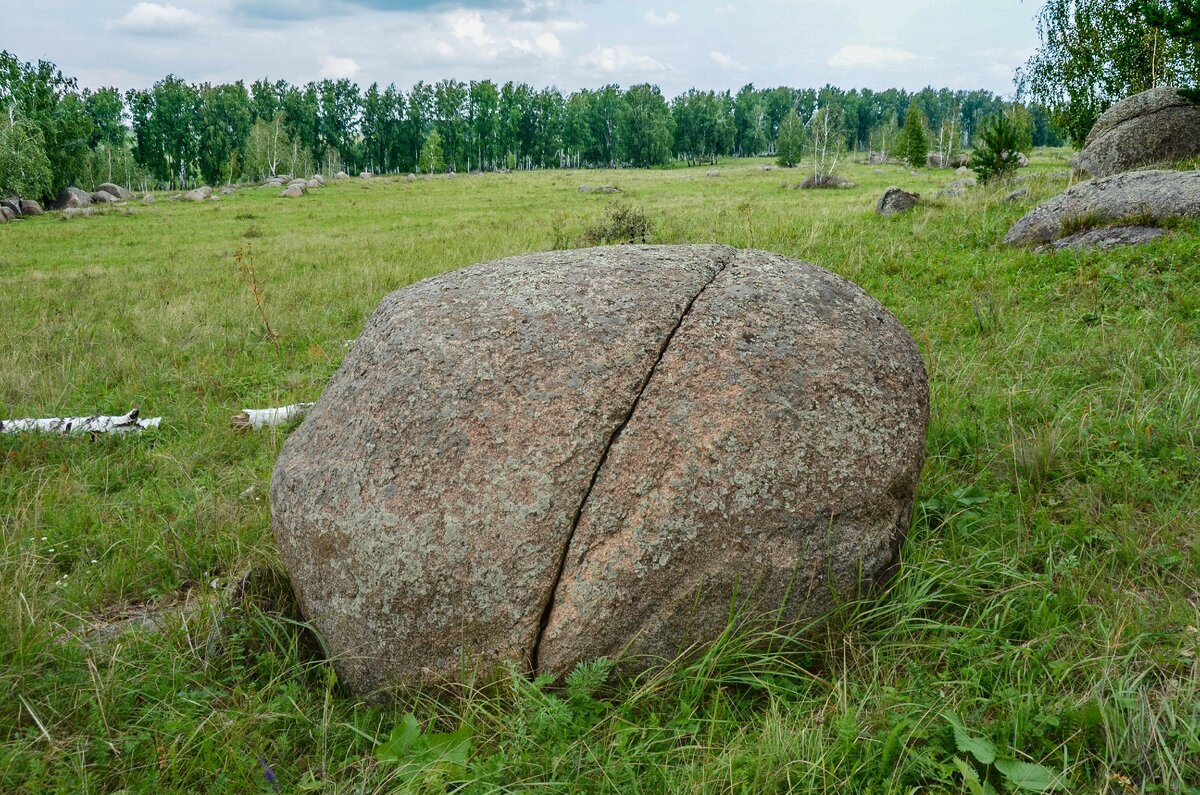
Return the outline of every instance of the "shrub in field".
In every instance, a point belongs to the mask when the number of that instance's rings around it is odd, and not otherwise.
[[[1018,168],[1019,132],[1005,114],[999,114],[986,120],[981,129],[978,143],[972,157],[971,166],[983,183],[1013,173]]]
[[[924,116],[915,104],[910,104],[906,114],[904,126],[901,134],[900,149],[900,156],[914,168],[925,167],[929,143],[925,128],[926,123]]]
[[[599,245],[629,243],[649,243],[652,224],[644,210],[638,207],[614,202],[599,221],[583,230],[582,242],[586,245]]]

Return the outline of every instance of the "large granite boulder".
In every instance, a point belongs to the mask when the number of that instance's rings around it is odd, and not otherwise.
[[[1159,87],[1132,96],[1112,106],[1099,117],[1085,140],[1085,146],[1075,159],[1076,168],[1094,177],[1101,177],[1145,166],[1173,162],[1200,155],[1200,105],[1181,97],[1175,87]]]
[[[132,195],[130,191],[123,187],[113,183],[102,183],[97,187],[97,191],[104,191],[118,198],[119,200],[126,201],[131,199]]]
[[[31,199],[22,199],[20,202],[20,208],[22,216],[39,216],[43,214],[43,209],[39,202]]]
[[[451,680],[509,662],[561,676],[583,659],[618,656],[628,671],[719,637],[734,605],[746,615],[777,610],[782,621],[812,618],[891,573],[909,521],[924,454],[929,386],[917,347],[893,316],[855,285],[815,266],[766,253],[714,246],[622,247],[529,254],[431,278],[385,297],[321,398],[281,451],[271,482],[272,523],[302,611],[327,640],[342,678],[356,691]]]
[[[1084,228],[1117,225],[1149,225],[1173,218],[1200,218],[1200,171],[1179,171],[1149,170],[1122,173],[1077,184],[1033,209],[1012,226],[1004,241],[1008,245],[1025,246],[1046,244]]]
[[[201,202],[209,200],[213,194],[213,187],[204,185],[187,192],[182,195],[182,199],[186,201]]]
[[[19,198],[13,197],[14,198],[0,199],[0,208],[5,208],[12,212],[14,217],[19,217],[22,215],[21,206],[21,202]]]
[[[61,209],[89,207],[92,203],[92,199],[91,194],[73,186],[62,189],[58,196],[57,203],[57,207]]]
[[[0,222],[6,222],[14,220],[17,218],[16,213],[9,207],[4,205],[0,205]]]

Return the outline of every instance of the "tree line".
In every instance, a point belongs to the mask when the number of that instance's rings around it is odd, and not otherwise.
[[[0,56],[0,192],[50,198],[65,186],[118,182],[143,189],[254,180],[271,175],[370,171],[384,173],[549,168],[634,167],[710,163],[721,157],[776,155],[782,125],[786,140],[790,115],[806,127],[815,119],[832,128],[848,150],[892,151],[899,141],[898,130],[910,108],[917,108],[932,137],[950,134],[967,145],[984,119],[1013,106],[989,91],[842,89],[829,85],[816,89],[742,87],[738,92],[690,90],[668,101],[656,85],[606,86],[566,94],[553,87],[538,89],[524,83],[444,80],[431,84],[419,81],[407,91],[374,83],[364,90],[349,80],[324,80],[300,85],[268,80],[222,84],[192,83],[170,74],[147,89],[82,89],[50,62],[24,63],[6,50]],[[1036,104],[1023,108],[1035,146],[1062,143],[1046,109]]]

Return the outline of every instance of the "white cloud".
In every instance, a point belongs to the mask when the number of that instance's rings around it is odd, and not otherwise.
[[[532,41],[528,39],[513,39],[509,42],[513,48],[522,52],[534,55],[554,57],[561,55],[562,49],[561,43],[557,36],[550,32],[545,32],[536,36]]]
[[[713,9],[715,13],[722,14],[732,14],[737,10],[735,5],[731,3],[727,3],[722,5],[717,6]]]
[[[843,47],[827,60],[828,66],[835,68],[879,68],[897,66],[917,61],[919,56],[904,50],[866,45],[848,45]]]
[[[681,16],[677,13],[673,11],[669,11],[664,14],[659,14],[653,10],[645,12],[644,19],[648,24],[661,27],[672,26],[681,21]]]
[[[726,69],[734,70],[743,72],[748,71],[745,65],[728,55],[724,53],[715,50],[709,52],[709,59]]]
[[[170,4],[159,4],[147,2],[140,2],[119,20],[111,24],[112,30],[142,35],[174,35],[192,32],[201,24],[202,18],[193,12]]]
[[[621,45],[614,47],[597,47],[587,54],[579,58],[577,62],[580,66],[590,67],[607,74],[619,73],[643,75],[650,73],[659,74],[673,71],[670,66],[649,56],[635,52],[628,46]]]
[[[319,74],[320,78],[333,80],[346,79],[353,79],[361,69],[354,59],[331,56],[323,56],[320,60],[321,68]]]

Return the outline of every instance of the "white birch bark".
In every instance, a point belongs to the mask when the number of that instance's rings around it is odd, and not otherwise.
[[[300,403],[276,408],[260,409],[245,409],[231,418],[232,426],[238,430],[257,430],[267,427],[276,427],[284,425],[296,418],[304,415],[314,404],[310,403]]]
[[[139,410],[135,408],[125,415],[113,416],[96,415],[88,417],[77,417],[0,420],[0,433],[39,432],[58,434],[109,433],[121,434],[131,432],[136,432],[159,427],[162,418],[139,419]]]

